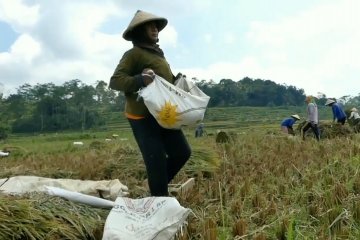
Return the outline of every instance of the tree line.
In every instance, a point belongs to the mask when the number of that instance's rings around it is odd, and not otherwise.
[[[52,83],[40,84],[33,85],[25,84],[19,87],[15,93],[6,97],[0,96],[0,139],[5,138],[7,133],[22,133],[45,132],[69,130],[84,130],[99,127],[105,125],[107,119],[104,118],[104,112],[119,112],[123,111],[125,99],[123,93],[109,89],[107,83],[101,80],[97,81],[94,86],[85,84],[80,79],[75,79],[58,86]],[[304,104],[305,93],[303,89],[299,89],[293,86],[281,85],[269,80],[253,79],[247,77],[236,82],[230,79],[222,79],[218,84],[213,81],[199,80],[195,78],[191,79],[210,97],[209,107],[248,106],[299,106]],[[360,97],[353,98],[346,100],[358,102]]]
[[[105,124],[105,120],[101,114],[104,111],[121,111],[124,99],[121,95],[107,88],[107,83],[103,81],[97,81],[96,86],[87,85],[77,78],[57,87],[54,83],[38,84],[32,86],[29,84],[25,84],[19,87],[16,93],[12,94],[5,98],[1,98],[0,105],[0,129],[14,133],[41,132],[68,130],[83,130],[103,125]]]
[[[291,106],[297,106],[302,105],[305,97],[303,89],[299,89],[293,86],[281,85],[269,80],[253,79],[246,77],[236,82],[230,79],[223,79],[218,83],[202,81],[197,81],[194,79],[197,84],[210,97],[209,107],[245,106],[282,106],[286,105]]]

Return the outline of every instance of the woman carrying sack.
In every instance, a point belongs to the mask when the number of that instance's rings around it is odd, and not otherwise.
[[[181,129],[174,130],[161,127],[156,120],[150,113],[146,107],[142,99],[139,99],[137,93],[140,88],[145,87],[152,82],[156,74],[174,84],[175,78],[163,53],[158,44],[158,34],[167,24],[167,19],[142,11],[138,10],[123,34],[123,38],[128,41],[132,41],[133,47],[124,54],[116,68],[113,75],[110,80],[110,88],[124,92],[126,97],[125,114],[128,119],[134,135],[143,157],[147,172],[149,188],[152,196],[168,196],[168,184],[180,170],[190,157],[191,153],[190,147]]]

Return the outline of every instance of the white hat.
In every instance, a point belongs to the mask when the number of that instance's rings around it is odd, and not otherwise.
[[[326,106],[331,104],[336,102],[334,101],[336,100],[331,99],[327,99],[325,104]]]
[[[126,29],[123,34],[123,37],[125,40],[132,41],[132,31],[137,27],[147,22],[155,21],[159,32],[163,29],[164,29],[168,22],[166,18],[160,17],[144,11],[138,10],[135,14],[133,18]]]
[[[295,114],[290,116],[294,118],[296,118],[294,119],[300,120],[300,119],[299,115]]]

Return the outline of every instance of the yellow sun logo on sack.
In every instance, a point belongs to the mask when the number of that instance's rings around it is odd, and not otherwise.
[[[177,105],[172,105],[171,102],[169,102],[165,101],[165,103],[162,107],[158,114],[158,118],[162,125],[173,126],[178,120]]]

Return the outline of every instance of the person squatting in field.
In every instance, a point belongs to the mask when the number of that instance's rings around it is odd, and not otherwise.
[[[122,35],[124,39],[132,42],[133,46],[131,49],[124,53],[110,80],[110,88],[124,92],[126,100],[125,109],[125,114],[130,124],[134,136],[142,154],[146,169],[149,188],[152,196],[168,196],[168,184],[182,168],[191,156],[191,149],[182,131],[183,130],[172,130],[161,127],[145,106],[143,100],[138,98],[137,91],[151,83],[156,75],[160,76],[173,84],[176,79],[171,70],[162,50],[157,43],[159,32],[164,29],[168,22],[166,18],[161,17],[142,11],[138,10]]]
[[[354,124],[356,125],[360,123],[360,116],[358,112],[357,107],[356,109],[355,107],[351,109],[351,111],[350,115],[348,119],[350,120],[352,119],[354,120]]]
[[[332,108],[333,118],[334,123],[335,121],[344,125],[346,121],[346,115],[344,111],[340,105],[335,100],[331,99],[327,99],[327,100],[325,104],[326,106],[330,106]]]
[[[200,125],[199,123],[195,130],[195,138],[202,137],[204,133],[204,123],[200,123]]]
[[[291,135],[295,135],[294,128],[293,130],[293,126],[297,120],[300,120],[300,118],[296,113],[295,115],[291,115],[290,117],[283,120],[281,124],[281,130],[285,133],[287,133]]]
[[[350,126],[354,129],[355,133],[359,133],[360,131],[360,116],[358,112],[357,108],[353,107],[350,111],[350,116],[348,118],[348,122]]]
[[[318,127],[318,109],[316,104],[314,101],[312,96],[308,96],[305,99],[306,104],[307,102],[307,119],[306,123],[302,129],[302,136],[304,141],[305,139],[305,133],[309,130],[307,129],[311,128],[314,134],[315,137],[319,142],[320,138],[320,131]]]

